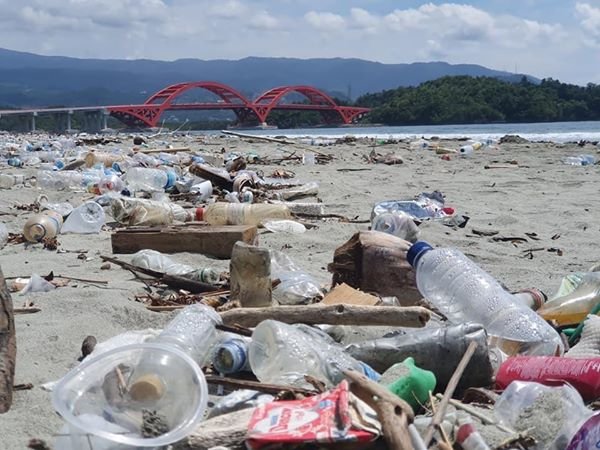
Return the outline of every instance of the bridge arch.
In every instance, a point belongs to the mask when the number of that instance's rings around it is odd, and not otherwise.
[[[341,122],[347,124],[352,123],[355,119],[368,112],[368,108],[340,106],[328,95],[319,89],[309,86],[302,85],[292,86],[282,86],[268,90],[253,101],[248,99],[238,91],[224,84],[208,81],[199,81],[174,84],[164,88],[151,96],[141,105],[128,105],[107,107],[111,115],[131,126],[156,127],[162,114],[167,110],[174,110],[229,109],[235,113],[240,123],[244,123],[256,117],[260,123],[266,123],[267,117],[273,109],[303,110],[318,111],[328,122]],[[195,88],[201,88],[214,94],[221,99],[218,103],[200,103],[182,104],[174,103],[174,100],[189,90]],[[291,93],[299,93],[308,99],[309,104],[280,104],[282,98]]]

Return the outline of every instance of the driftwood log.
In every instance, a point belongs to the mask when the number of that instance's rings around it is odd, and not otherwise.
[[[202,164],[192,164],[189,170],[192,174],[197,176],[205,180],[209,180],[213,185],[225,190],[232,191],[233,189],[233,181],[229,175],[226,175],[220,172],[216,169],[208,165]]]
[[[202,422],[195,431],[177,444],[174,445],[174,450],[206,450],[216,447],[225,447],[231,449],[245,449],[244,444],[249,423],[255,408],[251,408],[219,416]]]
[[[221,289],[221,287],[212,285],[191,279],[179,276],[166,274],[161,272],[139,267],[125,262],[115,258],[101,255],[100,258],[104,261],[112,263],[132,272],[139,273],[155,278],[174,289],[179,289],[187,291],[194,294],[217,291]]]
[[[12,396],[14,379],[16,356],[16,338],[12,300],[9,292],[1,268],[0,270],[0,413],[4,413],[8,411],[12,404]]]
[[[350,382],[350,388],[353,393],[375,410],[381,423],[384,437],[390,450],[414,450],[408,427],[414,421],[414,413],[410,405],[383,386],[367,379],[364,375],[351,371],[344,371],[344,375]]]
[[[335,250],[333,262],[328,265],[328,271],[333,274],[333,286],[344,283],[368,293],[376,293],[382,296],[396,296],[402,306],[412,306],[418,304],[422,297],[416,287],[415,274],[407,260],[406,256],[411,244],[404,240],[385,233],[374,231],[363,231],[356,234],[347,242]]]
[[[220,313],[225,325],[238,325],[244,327],[254,327],[265,320],[271,319],[290,324],[301,323],[311,325],[316,324],[392,326],[403,327],[422,327],[429,321],[430,313],[427,309],[419,307],[371,306],[363,306],[338,304],[339,305],[284,306],[261,308],[238,308]]]

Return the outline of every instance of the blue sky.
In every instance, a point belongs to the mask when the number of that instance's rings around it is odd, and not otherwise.
[[[326,57],[354,57],[389,63],[441,60],[453,63],[475,63],[502,70],[523,72],[539,77],[551,77],[574,83],[600,82],[600,0],[466,0],[462,1],[372,0],[113,0],[0,0],[0,47],[51,55],[104,58],[146,58],[172,60],[180,58],[235,59],[249,56]]]

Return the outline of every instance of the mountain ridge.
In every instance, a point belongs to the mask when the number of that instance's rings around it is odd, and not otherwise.
[[[170,84],[188,81],[211,80],[229,85],[250,98],[254,98],[266,90],[281,85],[312,85],[333,95],[354,99],[362,95],[403,86],[412,86],[448,75],[488,76],[509,81],[519,81],[523,75],[491,69],[475,64],[452,64],[442,61],[388,64],[355,58],[313,58],[305,59],[282,57],[259,57],[251,56],[236,60],[219,59],[211,60],[185,58],[169,61],[146,59],[125,60],[121,59],[86,59],[63,56],[46,56],[0,48],[0,105],[12,107],[62,105],[69,106],[82,105],[142,103],[150,94]],[[532,77],[527,77],[533,82],[540,81]]]

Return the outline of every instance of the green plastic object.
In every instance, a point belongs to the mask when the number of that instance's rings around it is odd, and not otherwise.
[[[413,357],[409,357],[402,362],[387,370],[393,370],[395,366],[402,365],[409,370],[407,374],[388,385],[388,389],[396,395],[406,401],[416,411],[429,400],[429,393],[435,389],[437,381],[433,372],[416,367]]]

